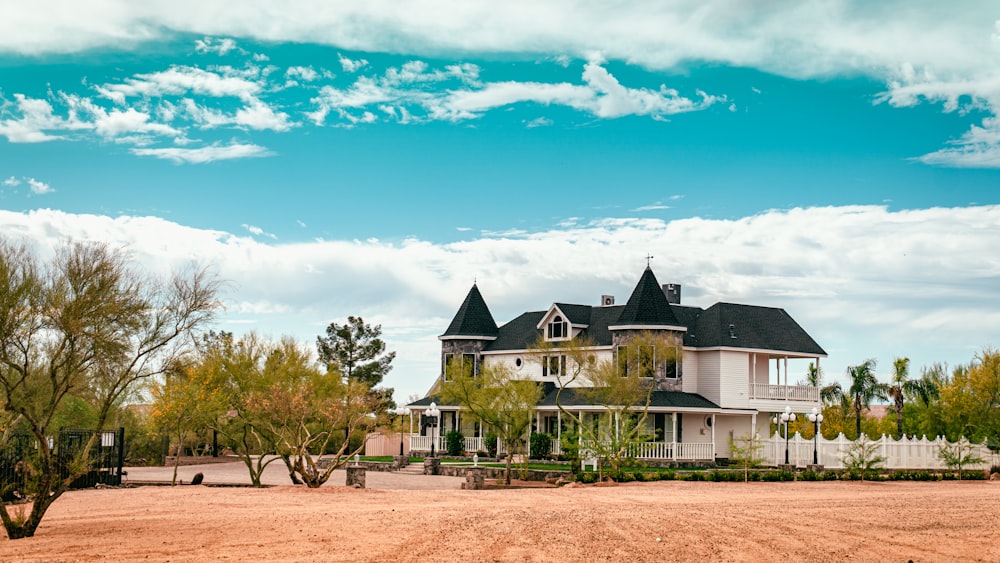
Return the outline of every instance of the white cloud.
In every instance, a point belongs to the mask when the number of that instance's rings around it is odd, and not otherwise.
[[[207,37],[204,39],[200,39],[195,41],[196,52],[201,53],[214,53],[223,56],[232,51],[237,49],[237,45],[236,41],[230,38],[215,39]]]
[[[784,308],[831,354],[822,364],[830,377],[842,375],[845,366],[875,356],[886,367],[895,355],[911,357],[915,368],[932,362],[965,363],[980,346],[993,344],[1000,315],[982,304],[1000,302],[1000,261],[993,258],[1000,241],[1000,206],[931,209],[891,212],[875,205],[773,211],[734,220],[692,218],[667,222],[656,219],[613,218],[590,223],[567,222],[565,226],[541,232],[512,232],[442,245],[416,239],[395,242],[335,240],[284,244],[216,231],[193,229],[153,217],[106,217],[45,210],[21,213],[0,210],[0,230],[10,237],[22,237],[49,251],[64,240],[98,240],[129,246],[137,260],[153,271],[162,272],[192,260],[212,266],[229,284],[222,324],[228,331],[248,322],[267,335],[290,334],[309,342],[331,321],[355,314],[382,325],[391,348],[401,351],[387,384],[406,394],[424,393],[436,374],[441,344],[435,338],[444,330],[475,278],[497,321],[503,323],[524,311],[542,309],[554,301],[594,304],[602,293],[627,298],[645,265],[647,252],[657,257],[651,262],[662,283],[682,283],[685,304],[706,307],[720,300]]]
[[[11,187],[15,187],[20,185],[21,181],[17,178],[12,175],[3,181],[3,185]]]
[[[528,128],[532,128],[550,126],[553,124],[553,120],[543,117],[539,117],[526,122],[525,125]]]
[[[314,81],[319,77],[319,73],[311,67],[301,66],[288,67],[285,74],[288,79],[293,80],[302,80],[308,82]]]
[[[277,239],[277,236],[272,233],[267,232],[258,226],[246,224],[240,225],[249,232],[254,235],[267,237],[273,239]]]
[[[671,209],[671,206],[665,205],[657,201],[656,203],[648,205],[638,207],[633,210],[638,212],[662,210]]]
[[[22,94],[14,94],[17,117],[7,117],[11,112],[10,104],[0,104],[0,136],[5,136],[11,143],[33,143],[50,141],[64,138],[64,136],[50,134],[49,131],[76,131],[93,127],[82,122],[72,115],[67,118],[63,118],[55,115],[53,106],[48,100],[29,98]]]
[[[364,59],[353,60],[343,56],[344,55],[338,55],[339,61],[342,67],[345,72],[353,73],[368,65],[368,61]]]
[[[138,156],[149,156],[172,161],[176,163],[188,163],[199,164],[223,160],[264,157],[273,155],[268,149],[254,144],[233,142],[227,145],[217,143],[209,146],[194,148],[134,148],[129,151]]]
[[[124,104],[127,97],[145,97],[183,96],[189,93],[214,97],[234,97],[246,100],[254,98],[261,90],[261,84],[246,78],[247,72],[221,66],[218,71],[214,72],[195,67],[185,66],[174,66],[165,71],[137,75],[126,79],[121,83],[109,83],[95,88],[101,95],[120,104]]]
[[[51,186],[34,178],[27,178],[26,181],[30,187],[30,189],[33,194],[40,195],[47,194],[53,192],[54,190]]]

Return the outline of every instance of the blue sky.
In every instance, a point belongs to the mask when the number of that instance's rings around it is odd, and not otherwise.
[[[274,14],[267,2],[243,2],[235,9],[184,2],[107,2],[0,3],[0,232],[49,249],[64,239],[83,238],[129,245],[139,262],[164,270],[194,259],[211,265],[230,283],[220,328],[313,339],[327,323],[356,313],[381,324],[399,357],[387,383],[398,388],[397,399],[424,392],[436,376],[437,339],[475,278],[499,322],[555,301],[593,302],[605,292],[627,297],[651,252],[659,279],[684,284],[685,302],[706,307],[719,300],[784,307],[828,350],[827,377],[841,377],[846,365],[875,356],[886,370],[895,356],[911,356],[916,370],[933,361],[961,363],[994,340],[1000,321],[1000,206],[1000,9],[984,1],[950,11],[934,2],[769,3],[766,10],[732,2],[616,3],[613,10],[570,1],[450,4],[433,0],[365,5],[303,2]]]

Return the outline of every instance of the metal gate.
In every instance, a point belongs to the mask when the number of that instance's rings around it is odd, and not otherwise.
[[[124,456],[124,428],[120,428],[116,431],[99,431],[83,429],[60,429],[57,442],[50,440],[49,447],[54,447],[53,453],[61,477],[65,478],[70,475],[73,462],[93,435],[97,435],[89,452],[88,469],[71,483],[70,489],[89,488],[98,484],[121,485]],[[7,501],[22,497],[27,486],[25,464],[40,446],[34,436],[27,434],[14,434],[0,449],[0,496]]]

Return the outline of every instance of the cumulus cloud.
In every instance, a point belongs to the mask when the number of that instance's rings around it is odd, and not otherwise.
[[[352,60],[342,55],[338,55],[339,61],[342,67],[345,72],[353,73],[368,65],[368,60],[362,59]]]
[[[415,238],[396,242],[336,240],[281,244],[263,234],[245,236],[190,228],[153,217],[108,217],[43,210],[26,213],[0,211],[0,229],[11,237],[20,237],[48,250],[67,240],[100,240],[128,246],[139,261],[157,273],[193,260],[213,267],[229,284],[222,327],[233,331],[246,322],[269,334],[289,333],[309,342],[332,320],[354,314],[382,324],[391,346],[401,353],[389,384],[406,393],[423,393],[436,375],[440,335],[475,279],[498,322],[505,322],[523,311],[542,309],[554,301],[595,304],[602,293],[626,298],[645,266],[647,252],[657,257],[651,263],[661,282],[683,284],[684,303],[704,307],[723,301],[785,308],[831,355],[822,362],[829,376],[841,375],[845,366],[873,356],[887,364],[896,355],[909,355],[916,367],[936,361],[965,362],[989,339],[1000,320],[1000,314],[982,306],[1000,301],[1000,260],[993,258],[1000,241],[1000,206],[892,211],[878,205],[777,210],[735,220],[614,218],[585,223],[575,222],[540,232],[510,232],[441,245]]]
[[[17,178],[12,175],[3,181],[3,185],[11,187],[15,187],[20,185],[21,181]]]
[[[214,53],[223,56],[237,48],[237,44],[235,40],[227,38],[216,39],[209,37],[195,41],[196,52],[201,53]]]
[[[55,190],[49,185],[45,183],[34,178],[27,178],[26,181],[28,184],[32,193],[37,195],[41,195],[50,193]]]
[[[246,224],[242,224],[241,226],[253,235],[266,237],[277,240],[277,236],[275,234],[267,232],[258,226]]]
[[[200,164],[223,160],[264,157],[272,155],[271,151],[259,145],[234,142],[228,145],[216,144],[208,146],[193,148],[168,147],[164,148],[134,148],[129,151],[138,156],[148,156],[172,161],[179,164],[183,163]]]

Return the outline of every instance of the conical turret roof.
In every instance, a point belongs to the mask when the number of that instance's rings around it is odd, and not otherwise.
[[[663,291],[651,269],[647,267],[614,326],[628,327],[651,326],[666,326],[677,327],[682,326],[675,315]]]
[[[468,337],[474,339],[478,337],[482,338],[495,339],[498,334],[498,327],[476,284],[474,284],[470,290],[464,301],[442,337]]]

